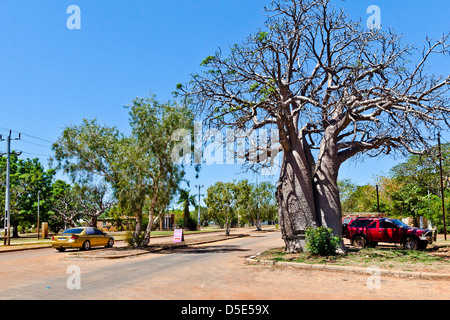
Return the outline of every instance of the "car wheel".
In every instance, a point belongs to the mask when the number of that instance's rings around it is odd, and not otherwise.
[[[418,248],[418,241],[415,239],[411,237],[410,237],[405,240],[403,245],[405,250],[417,250]]]
[[[109,240],[106,247],[108,248],[112,248],[114,244],[114,240],[113,239],[109,239]]]
[[[89,241],[85,241],[83,244],[81,249],[86,251],[90,249],[91,247],[91,245]]]
[[[366,238],[363,235],[359,235],[355,237],[353,241],[354,246],[361,248],[363,248],[367,246],[367,242]]]

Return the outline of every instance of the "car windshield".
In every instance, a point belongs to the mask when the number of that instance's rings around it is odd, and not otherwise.
[[[409,227],[408,225],[401,221],[396,219],[389,220],[391,221],[391,222],[400,227]]]
[[[84,230],[81,228],[71,228],[73,229],[69,229],[63,232],[63,234],[79,234]]]

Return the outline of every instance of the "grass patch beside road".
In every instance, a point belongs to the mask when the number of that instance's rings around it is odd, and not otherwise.
[[[349,247],[349,252],[346,254],[338,254],[334,256],[323,257],[323,256],[312,255],[309,253],[300,253],[292,254],[284,252],[284,248],[273,248],[258,255],[257,259],[314,264],[326,264],[342,266],[363,267],[369,267],[376,266],[382,269],[387,269],[405,271],[427,272],[450,273],[450,261],[448,257],[442,257],[434,254],[437,250],[432,247],[428,250],[424,251],[413,251],[405,250],[400,247],[391,246],[359,249],[354,247]]]

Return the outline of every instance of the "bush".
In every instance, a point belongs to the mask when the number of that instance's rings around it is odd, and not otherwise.
[[[311,254],[324,256],[335,255],[336,251],[340,244],[341,238],[333,235],[331,228],[319,227],[317,228],[308,228],[306,231],[306,245],[307,249]]]
[[[178,222],[179,227],[182,228],[189,229],[187,230],[193,231],[197,230],[197,220],[191,217],[189,217],[187,223],[186,223],[184,218],[180,219]]]
[[[126,233],[125,240],[129,247],[134,248],[138,248],[143,247],[143,243],[145,234],[145,232],[141,232],[140,234],[136,235],[135,236],[135,232],[131,231],[129,231]]]

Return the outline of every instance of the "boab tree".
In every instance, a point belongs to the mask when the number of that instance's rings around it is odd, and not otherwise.
[[[281,228],[287,251],[303,251],[305,246],[304,233],[307,227],[322,226],[331,227],[338,236],[341,231],[341,208],[337,183],[338,171],[343,162],[358,155],[376,156],[394,151],[418,153],[427,147],[427,139],[443,126],[450,110],[447,93],[449,89],[450,77],[439,77],[426,74],[427,62],[432,54],[448,54],[447,34],[437,41],[428,40],[422,49],[402,44],[402,38],[389,30],[379,29],[369,30],[348,18],[345,13],[332,7],[328,0],[276,0],[266,10],[268,17],[264,29],[258,31],[241,44],[232,46],[225,58],[220,51],[204,60],[201,64],[208,70],[193,75],[189,84],[178,87],[209,123],[219,128],[227,126],[242,129],[255,129],[272,126],[278,130],[283,160],[276,192]],[[408,60],[417,58],[416,64]]]

